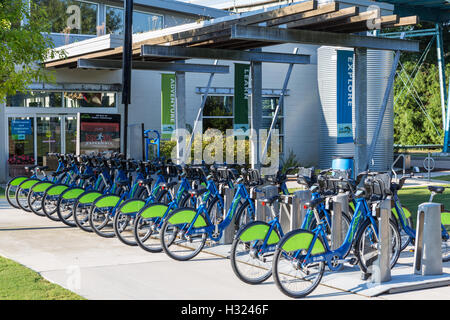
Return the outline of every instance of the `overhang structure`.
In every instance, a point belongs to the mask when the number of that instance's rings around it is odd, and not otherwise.
[[[420,18],[416,15],[401,17],[395,14],[383,15],[380,10],[363,11],[362,7],[338,2],[328,2],[320,5],[314,0],[309,0],[269,9],[263,9],[175,27],[133,36],[133,67],[141,64],[160,62],[168,65],[194,58],[198,59],[247,61],[251,62],[253,95],[251,101],[251,129],[258,130],[262,121],[261,103],[262,77],[261,62],[298,63],[309,63],[309,56],[282,53],[262,52],[263,47],[286,43],[295,43],[337,46],[355,48],[355,104],[357,121],[355,131],[355,164],[357,172],[364,170],[368,161],[367,126],[366,67],[367,49],[419,52],[419,45],[418,41],[378,37],[374,35],[367,35],[369,31],[377,31],[387,28],[416,25]],[[117,62],[122,60],[122,46],[93,52],[68,54],[67,58],[44,61],[45,68],[81,68],[86,67],[103,69],[108,66],[117,67]],[[184,71],[180,70],[177,75],[177,117],[180,116],[177,126],[182,124],[185,118],[184,113],[185,102],[184,91]],[[259,167],[259,149],[252,146],[252,166]]]

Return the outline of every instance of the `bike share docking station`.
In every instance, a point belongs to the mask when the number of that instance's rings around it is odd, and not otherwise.
[[[415,247],[414,262],[413,268],[414,274],[423,275],[441,275],[443,272],[443,267],[441,253],[441,217],[442,205],[438,203],[422,203],[418,209]]]

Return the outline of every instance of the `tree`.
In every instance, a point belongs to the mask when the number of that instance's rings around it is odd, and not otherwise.
[[[49,58],[62,57],[65,53],[55,51],[53,43],[49,36],[50,26],[48,22],[47,13],[33,2],[29,3],[25,0],[0,0],[0,102],[4,102],[7,95],[13,95],[19,91],[26,92],[28,86],[33,82],[53,82],[52,74],[38,63]]]

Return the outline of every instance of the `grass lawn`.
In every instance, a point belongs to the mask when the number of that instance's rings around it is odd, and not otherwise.
[[[46,280],[37,273],[13,261],[0,256],[0,300],[85,300],[85,299],[68,290],[61,287]]]
[[[416,212],[419,204],[429,201],[430,191],[425,187],[411,187],[409,188],[404,188],[399,191],[399,196],[401,203],[413,212]],[[442,203],[447,211],[450,211],[450,185],[445,185],[446,189],[443,194],[439,194],[434,196],[433,202]]]
[[[0,198],[4,198],[5,196],[5,189],[1,187],[0,188]]]
[[[446,175],[444,176],[433,177],[435,178],[433,179],[445,181],[450,181],[450,175]]]

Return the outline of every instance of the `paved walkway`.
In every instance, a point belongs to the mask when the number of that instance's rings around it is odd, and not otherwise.
[[[150,254],[137,247],[126,246],[116,239],[105,239],[79,229],[66,227],[60,223],[15,209],[11,209],[3,198],[0,202],[0,255],[14,260],[38,272],[45,278],[90,299],[117,299],[212,300],[290,300],[275,287],[272,278],[262,285],[254,286],[248,285],[237,279],[232,270],[229,261],[220,254],[204,252],[191,261],[183,262],[174,261],[162,253]],[[347,285],[342,286],[334,280],[340,276],[336,273],[325,285],[321,285],[306,299],[321,299],[328,300],[335,299],[362,300],[405,299],[450,299],[450,286],[395,294],[384,294],[373,298],[363,293],[370,285],[359,282],[362,290],[351,292],[348,281],[360,281],[357,272],[352,278],[341,277]]]

